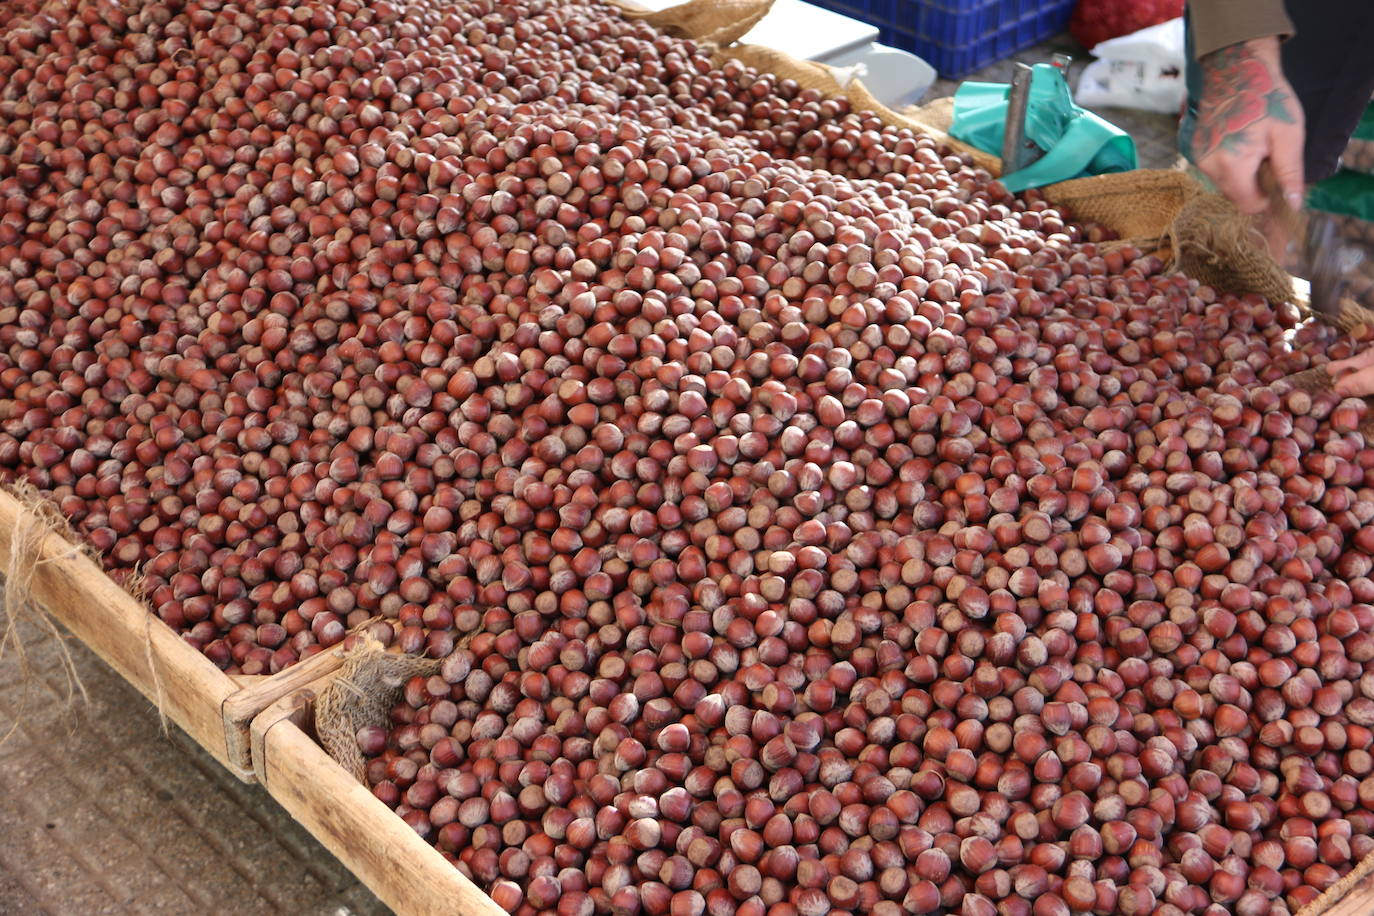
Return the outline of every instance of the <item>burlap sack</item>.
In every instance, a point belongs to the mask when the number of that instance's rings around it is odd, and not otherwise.
[[[1167,245],[1171,248],[1175,268],[1203,283],[1234,293],[1255,292],[1275,302],[1293,301],[1292,277],[1269,255],[1263,237],[1253,229],[1252,222],[1225,199],[1205,191],[1201,183],[1186,172],[1177,170],[1138,170],[1059,182],[1039,190],[1046,200],[1063,209],[1075,220],[1096,223],[1113,231],[1122,241],[1147,251]],[[906,115],[947,129],[953,117],[953,99],[940,99],[919,108],[904,109]],[[1342,328],[1361,321],[1368,324],[1369,314],[1362,310],[1341,317]],[[1000,163],[988,170],[1000,174]]]
[[[1362,337],[1369,329],[1374,328],[1374,311],[1359,303],[1349,298],[1341,298],[1339,312],[1333,316],[1327,316],[1314,313],[1328,323],[1353,336]]]
[[[415,676],[429,676],[438,672],[441,664],[438,660],[390,652],[378,641],[370,637],[365,637],[346,653],[338,675],[330,681],[317,700],[315,712],[316,735],[328,754],[360,781],[364,781],[366,761],[357,743],[357,731],[366,726],[385,725],[406,681]]]
[[[1291,276],[1269,255],[1264,238],[1254,227],[1253,223],[1222,195],[1203,191],[1187,200],[1169,228],[1168,235],[1177,269],[1202,283],[1233,293],[1256,293],[1276,303],[1293,301],[1294,293]]]
[[[1188,200],[1202,192],[1200,185],[1184,173],[1170,170],[1142,170],[1123,173],[1115,173],[1070,180],[1046,186],[1041,191],[1047,201],[1067,210],[1075,219],[1097,223],[1114,231],[1120,239],[1146,251],[1158,248],[1168,235],[1171,226]]]
[[[927,124],[943,132],[948,132],[953,120],[954,100],[953,96],[945,96],[931,101],[923,105],[911,105],[900,110],[901,114],[915,121]]]
[[[804,89],[814,89],[831,98],[844,96],[845,91],[832,68],[822,63],[799,59],[783,52],[764,46],[748,44],[738,44],[718,50],[713,57],[714,66],[722,67],[731,59],[762,73],[770,73],[780,78],[793,80]]]
[[[1046,186],[1039,191],[1047,201],[1068,211],[1073,218],[1097,223],[1115,232],[1123,243],[1129,243],[1148,251],[1159,246],[1186,199],[1201,190],[1200,185],[1185,174],[1174,170],[1140,170],[1070,180]],[[944,97],[920,106],[910,106],[902,110],[907,117],[947,132],[953,120],[954,97]],[[995,174],[1001,174],[1001,164],[998,158]]]
[[[771,9],[773,0],[694,0],[656,12],[643,9],[631,0],[612,0],[626,18],[641,20],[670,35],[714,44],[721,48],[736,41],[753,28]]]
[[[1292,277],[1268,254],[1250,222],[1221,197],[1204,192],[1199,183],[1183,172],[1171,170],[1138,170],[1055,183],[1040,190],[1044,198],[1078,220],[1097,223],[1113,231],[1121,241],[1148,251],[1167,244],[1172,248],[1175,268],[1208,285],[1236,293],[1256,292],[1275,302],[1293,301]],[[1001,174],[1001,159],[949,136],[954,100],[948,98],[896,111],[883,104],[857,78],[842,88],[828,67],[755,45],[726,48],[727,41],[718,41],[717,66],[732,58],[752,68],[795,80],[804,87],[817,89],[832,97],[845,96],[854,110],[873,112],[884,124],[925,134],[951,150],[967,154],[976,165],[995,176]],[[693,37],[692,32],[704,33],[710,15],[722,20],[738,18],[747,0],[728,0],[717,5],[704,0],[693,1],[660,13],[626,11],[626,15]],[[613,0],[622,5],[633,0]]]

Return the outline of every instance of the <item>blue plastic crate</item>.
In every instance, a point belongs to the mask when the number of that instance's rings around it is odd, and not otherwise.
[[[1008,57],[1066,28],[1075,0],[809,0],[818,5],[869,23],[880,30],[880,42],[915,53],[927,61],[945,78],[959,78],[989,64]]]

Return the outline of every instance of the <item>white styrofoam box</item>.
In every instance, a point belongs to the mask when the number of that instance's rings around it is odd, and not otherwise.
[[[766,46],[789,54],[796,58],[828,61],[833,57],[867,45],[877,39],[880,30],[868,24],[799,0],[775,0],[771,10],[753,29],[739,40],[743,43]],[[636,0],[641,6],[656,11],[678,5],[685,0]]]
[[[872,42],[868,45],[848,51],[824,62],[833,66],[851,66],[862,63],[864,70],[857,75],[863,84],[880,101],[893,108],[913,104],[925,94],[936,78],[936,70],[921,58],[907,51]]]
[[[869,44],[877,39],[880,30],[868,24],[799,0],[775,0],[772,9],[753,29],[740,39],[741,43],[770,47],[798,58],[829,62],[833,58]]]

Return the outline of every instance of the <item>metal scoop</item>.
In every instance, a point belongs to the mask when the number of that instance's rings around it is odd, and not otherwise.
[[[1306,228],[1303,253],[1307,277],[1310,285],[1309,306],[1312,310],[1324,316],[1335,317],[1341,312],[1340,298],[1344,283],[1343,247],[1340,241],[1335,220],[1330,214],[1319,211],[1309,211],[1306,215]]]
[[[1341,241],[1336,220],[1329,213],[1308,209],[1298,213],[1288,204],[1269,162],[1265,161],[1260,167],[1258,178],[1269,204],[1269,217],[1276,222],[1282,234],[1289,240],[1293,263],[1286,265],[1309,282],[1308,307],[1323,317],[1334,318],[1341,313],[1340,298],[1343,288],[1350,253]]]

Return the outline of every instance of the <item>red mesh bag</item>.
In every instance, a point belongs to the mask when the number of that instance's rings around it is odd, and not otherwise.
[[[1139,30],[1183,15],[1185,0],[1078,0],[1068,29],[1075,39],[1090,49],[1102,41],[1132,33]]]

